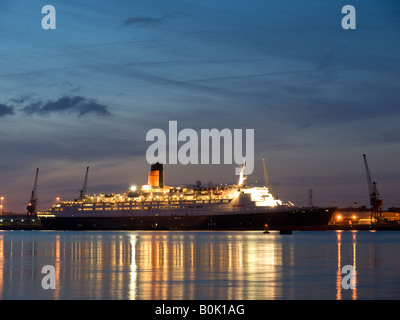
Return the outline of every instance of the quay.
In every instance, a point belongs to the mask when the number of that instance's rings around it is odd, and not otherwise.
[[[0,230],[39,230],[43,229],[39,219],[37,217],[33,216],[29,216],[21,214],[16,214],[14,215],[6,215],[0,216]]]
[[[365,207],[359,208],[345,208],[339,209],[335,212],[330,221],[328,225],[328,230],[376,230],[376,231],[380,230],[384,231],[395,230],[400,230],[400,212],[393,210],[383,211],[381,221],[376,221],[373,217],[371,220],[371,210]]]
[[[386,222],[367,224],[332,224],[328,225],[328,230],[348,230],[369,231],[396,231],[400,230],[400,223],[396,221],[390,221]]]
[[[340,210],[336,211],[328,225],[322,228],[312,229],[297,227],[293,227],[267,228],[267,231],[277,230],[282,234],[291,234],[292,231],[333,231],[339,230],[376,231],[400,231],[400,221],[398,212],[383,212],[384,221],[378,223],[369,219],[370,212],[366,211],[362,212],[358,211],[338,209]],[[0,230],[46,230],[42,225],[38,217],[24,214],[6,214],[0,217]]]

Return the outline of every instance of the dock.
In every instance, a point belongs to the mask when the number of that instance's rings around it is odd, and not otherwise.
[[[390,221],[388,222],[377,223],[367,224],[336,224],[328,225],[328,230],[344,230],[365,231],[399,231],[400,229],[400,223],[396,222],[392,222]]]
[[[347,231],[400,231],[400,220],[388,220],[377,223],[376,222],[370,223],[360,223],[362,219],[356,220],[349,218],[343,218],[343,215],[339,222],[334,219],[326,226],[315,228],[310,228],[292,227],[288,226],[284,227],[269,228],[265,231],[278,231],[282,234],[290,234],[294,231],[336,231],[340,230]],[[0,230],[46,230],[42,225],[39,218],[36,216],[29,216],[25,214],[16,214],[12,215],[6,215],[0,216]]]
[[[328,230],[357,230],[361,231],[366,230],[386,231],[393,230],[391,231],[400,230],[400,216],[399,212],[393,211],[382,211],[382,219],[379,221],[373,218],[371,220],[371,210],[364,207],[365,208],[352,208],[338,209],[334,214],[328,226]]]
[[[0,216],[0,230],[41,230],[43,229],[39,219],[37,217],[24,215],[20,214],[22,215],[6,215]]]

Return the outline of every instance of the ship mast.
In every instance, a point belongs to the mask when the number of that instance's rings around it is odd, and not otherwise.
[[[82,190],[80,191],[80,195],[79,200],[83,200],[86,196],[87,192],[87,185],[88,177],[89,167],[86,168],[86,173],[83,186]]]
[[[264,179],[265,187],[267,187],[270,194],[272,194],[272,185],[270,184],[269,177],[267,169],[266,160],[265,158],[262,158],[263,164],[264,175]]]
[[[244,162],[242,166],[241,165],[241,169],[238,182],[238,186],[243,186],[245,181],[247,177],[244,176],[244,172],[246,165],[246,160],[244,160]]]

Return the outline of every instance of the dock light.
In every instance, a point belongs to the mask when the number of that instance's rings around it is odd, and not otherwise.
[[[339,222],[342,218],[339,214],[336,218]]]
[[[133,192],[137,190],[137,187],[134,185],[133,184],[130,188],[130,191]]]
[[[1,200],[0,205],[0,214],[2,217],[3,213],[3,203],[4,197],[1,197],[0,200]]]
[[[358,219],[357,218],[354,214],[352,218],[354,219],[352,220],[354,220]]]

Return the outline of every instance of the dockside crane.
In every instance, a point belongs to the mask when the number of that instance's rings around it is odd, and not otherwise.
[[[377,183],[372,181],[371,175],[370,172],[365,154],[363,154],[364,161],[367,178],[367,182],[369,191],[369,195],[371,208],[371,224],[374,217],[376,222],[380,222],[382,219],[382,209],[383,201],[380,196],[380,194],[377,188]]]
[[[37,168],[35,177],[33,189],[31,195],[30,201],[27,207],[27,215],[30,216],[36,216],[37,212],[37,205],[38,201],[37,194],[38,176],[39,168]]]
[[[313,189],[309,189],[308,192],[308,206],[311,208],[315,207],[314,206],[314,193]]]
[[[80,191],[80,195],[79,200],[84,200],[86,196],[87,192],[87,187],[88,177],[89,167],[86,168],[86,173],[83,186],[82,190]]]

